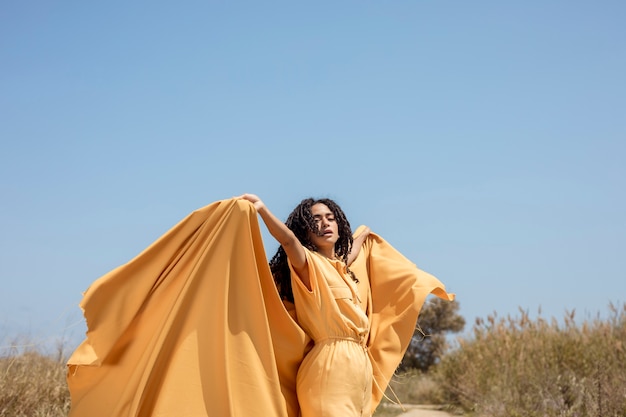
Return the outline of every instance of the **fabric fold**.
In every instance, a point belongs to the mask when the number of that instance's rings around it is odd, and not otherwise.
[[[401,361],[414,333],[419,313],[427,297],[431,293],[441,298],[452,301],[455,296],[446,292],[444,284],[434,276],[420,269],[413,263],[377,234],[370,233],[357,257],[350,268],[360,280],[361,300],[367,300],[366,308],[370,319],[370,333],[368,347],[374,374],[373,398],[372,405],[374,410],[380,402],[395,370]],[[363,225],[354,232],[357,237],[363,230]]]
[[[88,327],[86,338],[69,359],[67,379],[72,401],[70,417],[151,416],[262,416],[298,417],[299,409],[295,386],[298,367],[311,346],[311,340],[298,325],[279,297],[268,265],[255,209],[250,202],[234,199],[216,202],[193,212],[132,260],[99,278],[86,290],[81,304]],[[398,365],[409,342],[424,299],[431,293],[450,299],[443,286],[436,278],[419,270],[381,238],[372,233],[351,268],[360,279],[359,292],[370,321],[369,350],[378,389],[374,388],[374,407],[378,404],[388,381]]]
[[[280,416],[297,415],[297,400],[294,393],[296,366],[302,359],[308,340],[284,308],[276,290],[267,263],[255,210],[248,202],[225,200],[210,205],[191,214],[131,261],[96,280],[86,292],[81,303],[88,326],[87,338],[76,350],[68,362],[68,383],[72,399],[71,416],[173,416],[177,415],[212,416],[220,415],[243,416],[257,415]]]

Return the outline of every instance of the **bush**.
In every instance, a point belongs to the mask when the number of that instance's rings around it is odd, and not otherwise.
[[[399,367],[400,372],[415,369],[426,372],[434,365],[438,362],[447,349],[446,335],[449,333],[457,333],[463,330],[465,323],[465,319],[458,314],[459,306],[458,301],[449,301],[438,298],[433,298],[429,302],[425,303],[422,310],[419,315],[417,325],[411,341]]]
[[[70,405],[70,400],[66,382],[66,369],[64,357],[60,352],[57,358],[40,353],[35,350],[29,350],[22,352],[12,352],[11,356],[0,356],[0,416],[23,417],[47,417],[68,416]]]
[[[580,325],[575,324],[574,312],[566,314],[564,324],[559,324],[554,318],[549,322],[541,318],[530,320],[527,313],[521,310],[521,318],[500,319],[494,314],[485,321],[478,319],[473,328],[473,337],[459,341],[459,347],[445,355],[436,370],[438,379],[446,392],[447,400],[483,417],[500,417],[600,416],[605,417],[626,416],[626,303],[620,308],[610,304],[610,319],[586,321]]]

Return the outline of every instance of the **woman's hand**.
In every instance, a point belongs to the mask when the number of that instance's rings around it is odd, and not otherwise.
[[[264,207],[264,203],[263,202],[257,195],[251,194],[244,194],[235,198],[246,200],[251,202],[254,206],[257,211]]]
[[[252,203],[272,236],[276,239],[283,248],[291,264],[305,286],[311,291],[311,286],[308,273],[306,256],[304,248],[293,232],[281,221],[272,214],[259,197],[253,194],[244,194],[235,198],[249,201]]]
[[[355,245],[358,241],[358,244],[362,245],[362,244],[370,233],[371,233],[371,229],[367,226],[365,226],[362,232],[354,239],[354,241]]]

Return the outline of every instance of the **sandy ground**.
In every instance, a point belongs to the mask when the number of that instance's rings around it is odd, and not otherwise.
[[[453,417],[453,415],[446,412],[437,410],[436,407],[429,406],[423,405],[404,405],[406,412],[398,416],[401,417]]]

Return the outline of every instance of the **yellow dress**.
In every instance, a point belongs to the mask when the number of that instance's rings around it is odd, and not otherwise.
[[[362,309],[356,284],[349,275],[343,262],[329,259],[317,253],[305,249],[306,254],[311,291],[307,289],[292,268],[292,283],[298,323],[314,341],[314,346],[304,359],[299,369],[297,377],[297,391],[302,417],[351,416],[371,416],[372,368],[367,352],[367,339],[369,332],[369,322],[366,312]]]
[[[216,202],[193,212],[132,260],[99,278],[85,292],[81,304],[87,324],[86,338],[68,360],[67,381],[71,396],[71,417],[164,416],[250,417],[255,416],[298,417],[301,405],[305,416],[314,394],[297,393],[297,379],[310,381],[304,371],[320,365],[309,354],[321,348],[319,342],[310,353],[312,340],[281,301],[269,269],[255,209],[248,201],[230,199]],[[428,293],[451,299],[437,279],[419,270],[378,236],[372,234],[366,241],[360,254],[351,267],[360,280],[357,302],[367,315],[367,326],[362,315],[353,319],[359,329],[354,335],[368,335],[366,345],[373,376],[370,406],[373,411],[411,338],[419,311]],[[349,341],[355,357],[364,358],[362,344]]]

